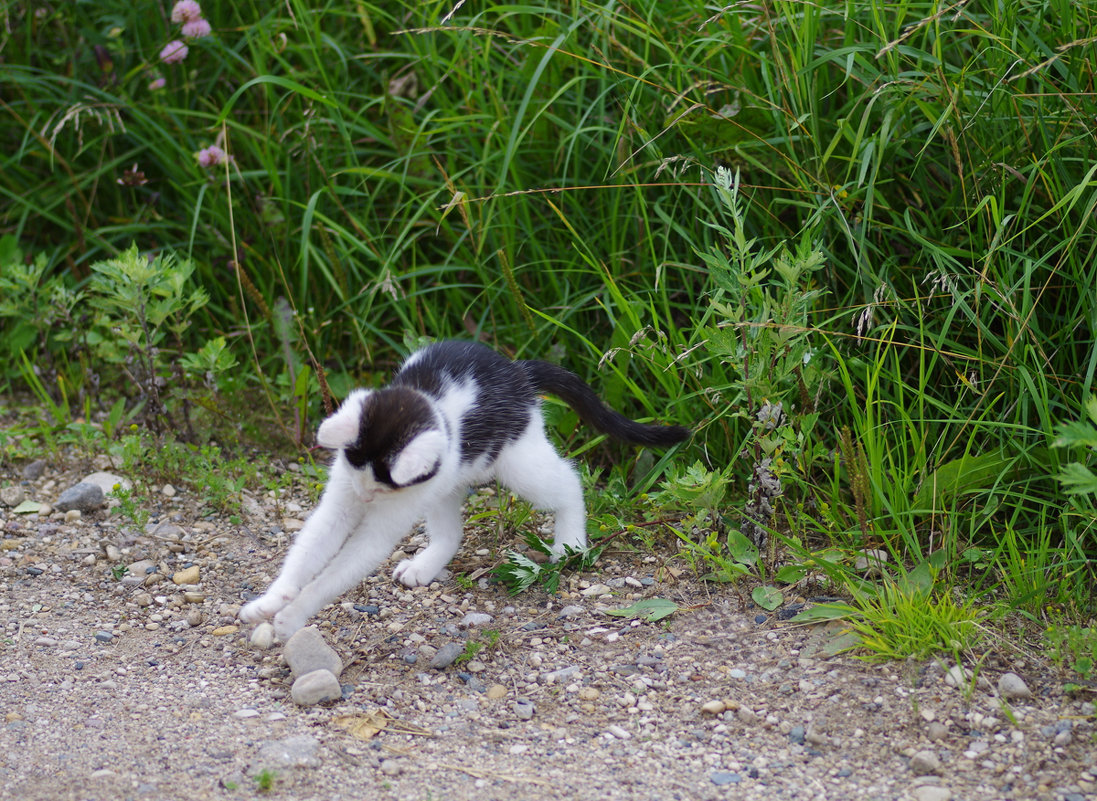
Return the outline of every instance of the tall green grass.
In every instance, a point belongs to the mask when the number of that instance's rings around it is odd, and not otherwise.
[[[1060,457],[1046,446],[1058,422],[1076,418],[1097,372],[1097,152],[1091,70],[1097,9],[1078,3],[785,2],[715,7],[693,2],[527,4],[373,3],[356,0],[202,3],[215,35],[195,42],[182,65],[158,65],[157,52],[176,35],[168,6],[106,1],[9,8],[0,117],[0,226],[75,286],[88,279],[90,265],[130,246],[189,256],[210,299],[200,329],[225,334],[254,379],[292,386],[295,364],[314,359],[340,394],[350,382],[380,380],[419,337],[477,336],[516,356],[557,358],[597,383],[610,401],[632,414],[696,425],[695,455],[745,489],[757,440],[752,418],[762,400],[744,392],[740,357],[711,346],[711,330],[764,332],[739,339],[751,353],[778,327],[757,292],[778,293],[772,272],[758,278],[756,295],[719,296],[743,318],[725,318],[716,305],[719,276],[701,254],[730,247],[717,227],[731,225],[712,175],[721,166],[739,174],[743,221],[760,254],[783,243],[818,249],[824,264],[792,292],[814,293],[803,328],[819,361],[809,401],[790,391],[790,412],[820,415],[789,462],[784,530],[805,538],[838,537],[849,545],[886,544],[901,561],[985,546],[1019,572],[1001,541],[1046,543],[1048,597],[1083,603],[1095,549],[1092,502],[1065,499],[1054,480]],[[227,168],[203,169],[194,153],[217,142],[233,157]],[[865,459],[856,469],[839,457],[844,427]],[[565,435],[575,421],[562,412],[554,418]]]

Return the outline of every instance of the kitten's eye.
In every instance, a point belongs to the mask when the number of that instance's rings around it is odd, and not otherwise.
[[[344,453],[349,463],[354,467],[360,469],[367,463],[368,458],[364,450],[360,448],[345,448]]]

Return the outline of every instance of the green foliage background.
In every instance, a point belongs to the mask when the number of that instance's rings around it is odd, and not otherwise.
[[[191,261],[194,283],[210,298],[170,347],[193,354],[219,337],[238,363],[229,394],[269,394],[271,410],[295,408],[299,430],[320,413],[320,373],[339,395],[353,382],[379,382],[421,337],[475,336],[516,357],[555,358],[591,380],[626,413],[696,426],[689,459],[718,474],[739,498],[750,493],[750,467],[766,457],[786,486],[783,531],[797,542],[881,543],[906,558],[945,548],[955,562],[973,546],[1007,558],[1007,542],[1047,543],[1041,557],[1013,564],[1033,608],[1053,597],[1084,598],[1095,549],[1092,494],[1064,495],[1055,480],[1062,451],[1047,447],[1059,423],[1078,418],[1097,369],[1097,149],[1093,71],[1097,8],[1071,2],[769,2],[721,7],[692,2],[431,3],[203,1],[215,35],[192,42],[182,64],[159,64],[158,51],[178,34],[168,3],[7,3],[0,51],[0,231],[19,244],[18,263],[43,259],[41,277],[72,293],[87,287],[95,265],[129,248]],[[9,384],[21,382],[20,353],[85,389],[90,359],[66,338],[27,331],[27,318],[80,327],[6,268],[0,338]],[[791,420],[781,436],[758,429],[762,402],[780,403]],[[216,143],[232,156],[228,165],[204,169],[195,153]],[[650,488],[668,465],[647,461],[640,484]],[[568,438],[575,420],[553,406],[550,420]],[[1088,461],[1090,449],[1078,446],[1068,460]]]

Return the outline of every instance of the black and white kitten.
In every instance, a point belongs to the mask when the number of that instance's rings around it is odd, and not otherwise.
[[[555,513],[554,551],[560,556],[566,546],[581,548],[586,544],[584,505],[579,475],[545,437],[539,393],[552,393],[567,402],[589,425],[620,439],[641,445],[668,446],[688,438],[690,431],[683,427],[639,424],[606,407],[587,384],[568,370],[543,361],[512,361],[477,343],[439,342],[418,351],[408,359],[386,389],[356,389],[318,429],[318,444],[338,451],[323,497],[289,550],[280,574],[264,594],[243,607],[239,617],[247,623],[273,618],[276,635],[285,639],[302,627],[309,618],[376,569],[418,520],[425,520],[430,545],[395,568],[394,577],[409,587],[429,584],[457,552],[463,533],[461,508],[469,488],[497,480],[536,507]]]

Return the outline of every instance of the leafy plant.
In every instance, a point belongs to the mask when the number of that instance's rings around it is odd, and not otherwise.
[[[544,561],[537,561],[517,551],[510,551],[505,562],[493,569],[493,573],[508,589],[511,594],[518,594],[538,583],[547,593],[556,593],[564,569],[588,570],[594,565],[600,555],[602,547],[595,543],[580,551],[566,546],[563,555],[557,560],[550,546],[531,532],[527,532],[525,541],[528,548],[541,555]]]
[[[1079,676],[1081,680],[1088,681],[1097,676],[1097,628],[1085,627],[1078,625],[1052,625],[1047,628],[1044,634],[1052,660],[1061,668],[1067,667]]]

